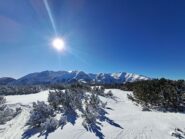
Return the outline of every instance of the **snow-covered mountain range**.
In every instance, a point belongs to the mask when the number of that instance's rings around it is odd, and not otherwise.
[[[132,82],[140,80],[146,80],[151,79],[145,76],[129,73],[124,72],[108,73],[100,73],[96,74],[90,73],[86,73],[82,71],[45,71],[41,72],[37,72],[29,74],[16,80],[11,81],[13,82],[8,82],[9,85],[28,85],[47,84],[68,83],[81,82],[85,83],[89,83],[94,84],[94,83],[105,84],[115,84],[115,83],[119,84],[127,82]]]

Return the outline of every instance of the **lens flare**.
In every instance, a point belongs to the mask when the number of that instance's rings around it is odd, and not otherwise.
[[[49,5],[47,0],[43,0],[44,4],[48,14],[49,18],[51,22],[51,24],[53,28],[56,35],[57,35],[57,30],[56,26],[52,13]]]
[[[56,38],[52,41],[52,45],[53,47],[54,48],[58,51],[63,51],[65,48],[65,43],[63,39],[61,38]]]

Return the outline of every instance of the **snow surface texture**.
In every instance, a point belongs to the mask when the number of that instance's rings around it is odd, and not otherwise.
[[[44,72],[32,73],[23,77],[19,79],[9,83],[9,84],[18,85],[27,85],[46,84],[67,83],[79,82],[88,83],[95,83],[106,84],[119,83],[132,82],[140,80],[146,80],[150,79],[150,78],[140,75],[129,73],[124,72],[110,73],[100,73],[98,74],[86,73],[82,71],[60,71],[56,72],[52,71],[42,71]]]
[[[108,102],[107,107],[110,108],[106,110],[108,113],[107,117],[120,125],[123,129],[112,125],[106,122],[103,122],[101,128],[100,132],[104,135],[103,139],[175,139],[176,137],[172,135],[176,129],[180,129],[184,131],[185,129],[185,114],[175,113],[165,113],[152,111],[150,112],[143,112],[141,107],[135,105],[132,101],[128,100],[127,95],[133,92],[122,91],[117,89],[112,89],[113,94],[117,97],[117,101],[101,97],[102,100]],[[0,125],[0,139],[20,139],[24,137],[22,136],[28,127],[25,126],[26,121],[29,119],[29,114],[31,102],[39,100],[43,101],[47,101],[48,92],[44,91],[37,94],[24,95],[20,96],[7,96],[7,102],[12,105],[20,105],[22,108],[22,112],[13,119],[4,125]],[[63,129],[59,128],[53,132],[48,135],[48,139],[62,139],[60,138],[69,139],[94,139],[98,138],[94,133],[86,130],[82,125],[83,119],[77,118],[75,125],[68,123]],[[35,139],[39,137],[39,133],[33,131],[28,134],[28,132],[26,138],[31,138]],[[46,136],[41,136],[38,138],[44,139]]]

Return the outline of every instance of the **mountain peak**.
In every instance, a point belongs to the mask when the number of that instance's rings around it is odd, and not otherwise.
[[[9,84],[16,85],[29,85],[48,84],[66,83],[77,82],[93,83],[106,84],[114,84],[116,83],[121,84],[127,82],[132,82],[140,80],[146,80],[150,79],[150,78],[140,75],[129,73],[124,72],[106,73],[100,73],[96,74],[90,73],[86,73],[83,71],[73,70],[75,71],[50,71],[46,70],[46,71],[32,73],[25,76],[17,80],[15,80],[9,83]]]

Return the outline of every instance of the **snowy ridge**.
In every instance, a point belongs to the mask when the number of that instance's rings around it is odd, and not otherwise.
[[[146,80],[150,79],[150,78],[140,75],[129,73],[124,72],[108,73],[97,73],[99,74],[86,73],[82,71],[56,71],[58,72],[52,71],[44,71],[42,72],[38,72],[29,74],[17,80],[10,83],[8,84],[19,85],[27,85],[46,84],[67,83],[79,82],[88,83],[95,84],[93,83],[108,84],[113,84],[117,83],[119,84],[127,82],[132,82],[140,80]]]

